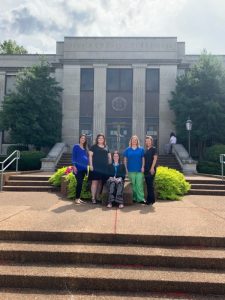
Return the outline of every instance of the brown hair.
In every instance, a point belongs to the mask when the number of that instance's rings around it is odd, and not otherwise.
[[[140,143],[139,139],[137,135],[133,135],[130,139],[129,143],[129,147],[132,147],[132,139],[135,139],[133,138],[137,139],[137,147],[140,147]]]
[[[95,140],[95,144],[98,145],[98,139],[99,137],[103,137],[104,139],[104,146],[106,146],[106,140],[104,134],[100,133],[101,134],[98,134]]]
[[[150,139],[152,143],[153,146],[154,142],[154,141],[152,136],[147,136],[146,135],[145,140],[148,139]]]
[[[79,144],[80,142],[81,137],[85,137],[85,141],[83,145],[84,149],[87,150],[87,136],[84,134],[80,134],[79,139]]]

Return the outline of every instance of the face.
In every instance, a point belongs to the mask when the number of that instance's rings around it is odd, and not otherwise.
[[[119,154],[117,153],[116,152],[113,156],[113,160],[116,162],[120,161],[119,160]]]
[[[133,146],[137,146],[138,142],[137,138],[135,137],[133,137],[131,141],[131,145]]]
[[[84,144],[86,141],[86,137],[85,136],[81,136],[80,139],[80,144]]]
[[[147,148],[151,147],[152,145],[152,140],[149,138],[148,137],[145,141],[145,144]]]
[[[104,137],[103,136],[99,136],[98,139],[98,144],[103,145],[105,140],[104,141]]]

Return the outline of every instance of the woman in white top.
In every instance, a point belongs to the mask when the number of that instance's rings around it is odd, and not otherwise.
[[[170,150],[169,153],[172,153],[172,148],[174,143],[175,145],[177,143],[177,139],[175,134],[172,132],[171,131],[170,137],[170,141],[169,142],[170,146]]]

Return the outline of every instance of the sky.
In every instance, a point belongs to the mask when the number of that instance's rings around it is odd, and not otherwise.
[[[30,53],[48,54],[55,53],[56,49],[56,41],[63,41],[65,36],[132,36],[161,37],[176,37],[179,42],[185,42],[186,48],[186,54],[200,54],[205,48],[209,53],[216,54],[225,54],[225,0],[0,0],[0,43],[9,39],[15,40],[19,45],[23,45]]]

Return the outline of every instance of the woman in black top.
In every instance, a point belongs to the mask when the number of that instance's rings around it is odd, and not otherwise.
[[[123,203],[123,199],[124,181],[126,174],[126,170],[125,165],[120,163],[119,160],[119,153],[118,151],[114,151],[113,156],[113,163],[108,166],[108,173],[110,177],[109,178],[107,182],[109,192],[108,203],[107,207],[110,208],[112,207],[112,203],[115,202],[119,204],[120,209],[124,207]]]
[[[144,172],[146,185],[147,185],[147,198],[146,203],[147,205],[151,205],[155,203],[154,183],[154,177],[156,172],[157,154],[156,149],[153,145],[153,138],[150,136],[146,136],[145,140],[145,144],[146,148],[144,156],[145,162]]]
[[[102,134],[98,134],[96,138],[95,144],[90,148],[89,155],[90,172],[89,179],[92,180],[91,186],[92,202],[94,204],[98,203],[95,201],[98,199],[101,192],[103,183],[107,180],[108,176],[108,164],[111,163],[111,153],[110,155],[107,145],[106,147],[105,136]]]

